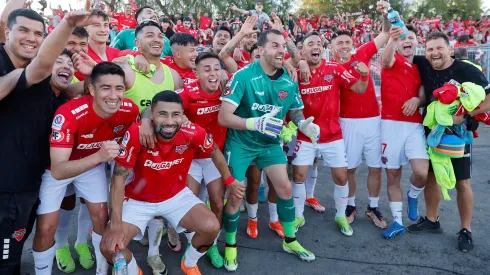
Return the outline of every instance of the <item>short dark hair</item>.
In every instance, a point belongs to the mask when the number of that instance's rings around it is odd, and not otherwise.
[[[253,53],[254,50],[258,49],[258,46],[256,42],[255,44],[253,44],[251,48],[250,53]]]
[[[135,37],[138,37],[138,35],[145,27],[152,26],[157,27],[163,34],[163,30],[162,30],[160,25],[156,22],[152,20],[145,20],[138,24],[135,30]]]
[[[189,17],[185,17],[183,20],[183,22],[187,21],[192,22],[192,19]]]
[[[417,35],[417,31],[415,27],[412,25],[406,25],[407,30],[412,32],[416,34],[414,35]]]
[[[17,22],[17,17],[25,17],[31,20],[37,21],[41,23],[44,29],[45,23],[41,15],[40,15],[36,12],[30,9],[17,9],[13,11],[8,15],[7,24],[7,28],[12,29],[13,27]]]
[[[467,59],[468,57],[468,53],[466,48],[460,47],[461,48],[456,48],[454,51],[454,57],[457,59]]]
[[[303,42],[304,41],[308,38],[314,36],[319,36],[321,39],[321,35],[316,31],[310,31],[312,32],[308,32],[303,38]]]
[[[339,30],[335,32],[334,32],[331,37],[331,41],[332,40],[340,36],[345,35],[349,36],[350,38],[352,35],[352,33],[350,31],[346,30]]]
[[[60,55],[60,56],[62,55],[66,55],[71,59],[72,59],[73,53],[67,49],[65,48]]]
[[[135,14],[135,18],[137,21],[139,16],[143,11],[145,9],[149,9],[154,10],[154,8],[148,5],[147,5],[140,7]]]
[[[183,103],[182,99],[178,94],[173,91],[169,90],[165,90],[158,93],[152,98],[152,102],[151,107],[152,108],[159,102],[163,102],[176,103],[180,104],[182,107],[183,109]]]
[[[433,32],[429,34],[426,39],[426,43],[432,40],[443,39],[447,45],[450,45],[448,36],[442,32]]]
[[[109,22],[109,16],[104,12],[98,9],[95,9],[90,12],[89,18],[92,17],[102,17],[103,20]]]
[[[218,60],[219,60],[219,56],[213,52],[204,52],[199,55],[198,56],[195,61],[195,65],[197,66],[200,62],[206,59],[214,58]]]
[[[281,32],[278,30],[274,29],[270,29],[266,31],[261,33],[259,36],[257,44],[259,46],[264,46],[268,41],[268,36],[269,34],[273,34],[282,36]]]
[[[175,44],[181,46],[189,46],[187,45],[195,46],[198,44],[196,39],[195,38],[195,37],[190,34],[186,33],[182,33],[178,32],[180,33],[176,33],[171,37],[170,42],[170,46],[174,45]]]
[[[162,17],[164,18],[160,18],[160,22],[163,23],[170,23],[170,20],[166,17]]]
[[[107,75],[118,75],[122,77],[124,82],[125,80],[125,73],[123,69],[118,65],[114,63],[110,62],[102,62],[100,63],[95,65],[92,71],[91,76],[91,84],[94,85],[100,76]]]
[[[73,30],[72,34],[80,38],[88,38],[89,34],[88,33],[84,27],[75,27],[74,32]]]
[[[225,27],[227,26],[220,25],[216,30],[213,35],[213,39],[215,37],[218,31],[225,31],[229,33],[231,38],[232,37],[233,37],[232,33],[230,29],[231,28]]]
[[[458,37],[457,40],[458,42],[463,43],[469,41],[469,36],[467,35],[462,35]]]
[[[295,44],[297,47],[298,43],[303,43],[304,41],[304,36],[300,36],[296,39]]]

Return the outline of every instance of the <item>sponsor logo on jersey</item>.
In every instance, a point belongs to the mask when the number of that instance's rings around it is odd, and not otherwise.
[[[123,106],[128,107],[132,107],[132,103],[130,102],[123,102]]]
[[[65,135],[61,132],[52,130],[54,131],[52,131],[52,136],[51,140],[55,142],[59,142],[63,140],[64,136]]]
[[[186,85],[193,83],[197,81],[197,79],[190,78],[187,78],[183,79],[183,84]]]
[[[176,91],[174,92],[178,94],[183,92],[185,90],[182,88],[175,90]]]
[[[334,76],[331,74],[327,75],[325,75],[324,80],[330,82],[333,80]]]
[[[282,107],[280,107],[268,104],[262,104],[254,103],[252,106],[251,110],[256,110],[267,113],[272,111],[273,110],[278,109],[280,112],[282,109]]]
[[[124,134],[123,139],[121,145],[123,146],[127,146],[127,144],[130,138],[130,134],[128,131]]]
[[[113,133],[117,134],[125,128],[125,125],[119,125],[113,128]]]
[[[280,99],[283,100],[288,96],[288,92],[287,92],[283,90],[280,90],[278,94]]]
[[[205,139],[204,146],[205,149],[209,149],[214,143],[213,140],[212,135],[208,134],[207,135]]]
[[[260,91],[255,91],[255,94],[260,96],[264,96],[264,92],[262,91],[258,92]]]
[[[188,149],[188,145],[179,145],[175,147],[175,152],[179,154],[183,154],[185,151],[186,150]]]
[[[90,134],[82,135],[80,136],[83,138],[89,139],[93,138],[93,134],[91,132]]]
[[[159,155],[159,151],[154,151],[148,150],[147,153],[152,155],[153,156],[158,156]]]
[[[350,82],[355,79],[349,72],[345,71],[344,71],[341,76],[343,79],[349,82]]]
[[[327,85],[325,86],[313,87],[311,88],[301,89],[301,93],[302,95],[318,93],[326,91],[331,90],[331,89],[333,85]]]
[[[210,114],[208,113],[218,112],[220,110],[220,106],[222,105],[214,105],[216,106],[212,106],[203,108],[199,108],[197,111],[197,115]]]
[[[65,117],[63,115],[59,114],[55,116],[53,120],[52,127],[53,130],[61,130],[61,128],[65,121]]]
[[[80,106],[75,109],[71,110],[71,112],[73,115],[77,115],[75,114],[79,113],[88,108],[88,104],[84,104]]]
[[[132,146],[129,151],[128,156],[126,160],[126,162],[130,163],[128,162],[131,160],[133,149],[134,151],[134,147]]]
[[[14,233],[10,236],[19,242],[23,239],[26,233],[26,229],[24,228],[19,230],[14,231]]]
[[[173,166],[179,164],[183,162],[184,158],[180,158],[172,161],[168,161],[156,163],[150,160],[146,160],[144,164],[144,167],[150,167],[151,169],[158,170],[164,170],[169,169]]]
[[[88,115],[88,111],[86,111],[82,113],[75,118],[77,120],[86,115],[87,113]]]
[[[102,141],[100,142],[95,142],[88,144],[78,144],[77,149],[97,149],[101,148],[103,143],[107,141]],[[117,142],[121,139],[119,138],[117,138],[113,140]]]

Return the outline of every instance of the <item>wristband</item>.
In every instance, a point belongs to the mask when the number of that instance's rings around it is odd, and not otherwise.
[[[226,179],[224,180],[224,184],[227,186],[232,184],[235,180],[235,178],[231,175]]]
[[[369,80],[368,75],[361,75],[360,78],[361,81],[366,82]]]

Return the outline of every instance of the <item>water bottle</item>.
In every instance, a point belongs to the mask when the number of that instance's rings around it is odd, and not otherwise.
[[[124,253],[120,250],[119,249],[118,245],[116,245],[115,250],[115,252],[113,256],[114,272],[113,274],[116,275],[128,275],[128,268],[126,260]]]
[[[404,29],[404,33],[402,34],[400,38],[403,39],[408,35],[408,31],[398,12],[393,9],[394,8],[389,7],[387,11],[388,13],[387,17],[390,22],[392,26],[397,26],[403,29]]]

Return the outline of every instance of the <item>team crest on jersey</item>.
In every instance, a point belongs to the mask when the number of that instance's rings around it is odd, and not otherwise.
[[[61,126],[64,124],[65,120],[64,116],[60,114],[57,114],[53,120],[52,127],[52,129],[57,130],[61,130]]]
[[[223,93],[223,96],[229,96],[231,93],[231,89],[229,85],[227,85]]]
[[[208,134],[206,137],[205,141],[204,146],[205,149],[209,149],[212,146],[214,142],[213,141],[212,135]]]
[[[175,152],[180,153],[178,154],[183,154],[185,151],[186,150],[188,149],[188,145],[180,145],[175,147]]]
[[[324,77],[325,82],[326,81],[331,82],[333,80],[334,76],[331,74],[327,75]]]
[[[123,139],[121,145],[125,147],[126,147],[128,142],[130,138],[130,135],[128,131],[124,134]]]
[[[57,142],[62,141],[64,137],[64,134],[62,132],[56,131],[53,130],[52,133],[52,141]]]
[[[119,152],[119,153],[118,157],[123,158],[125,158],[127,155],[127,151],[125,147],[120,147]]]
[[[15,230],[11,237],[18,241],[19,243],[22,240],[26,233],[26,229],[24,228],[16,231]]]
[[[278,94],[280,99],[283,100],[288,96],[288,92],[281,90]]]
[[[116,134],[117,134],[125,128],[125,125],[119,125],[113,128],[113,133]]]

